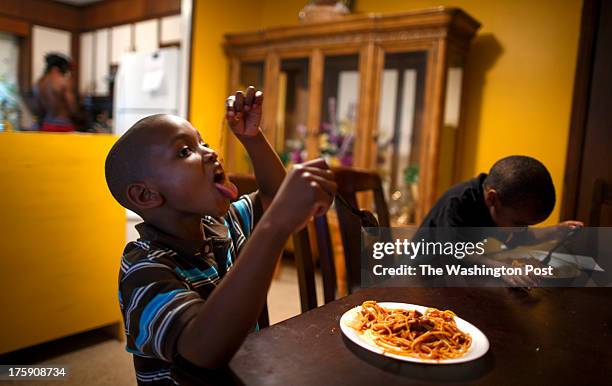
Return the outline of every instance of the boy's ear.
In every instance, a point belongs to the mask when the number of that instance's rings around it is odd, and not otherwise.
[[[162,195],[158,192],[147,187],[147,185],[141,182],[131,184],[127,186],[127,196],[128,200],[135,208],[140,209],[148,209],[155,208],[160,206],[164,204],[164,199]]]
[[[487,207],[495,207],[498,203],[498,196],[496,190],[492,188],[486,188],[485,191],[485,202]]]

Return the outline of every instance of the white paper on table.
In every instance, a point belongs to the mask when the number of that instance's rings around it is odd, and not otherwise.
[[[575,264],[579,269],[583,269],[603,272],[604,271],[596,262],[591,256],[576,255],[564,253],[553,252],[551,255],[551,260],[554,259],[569,263]],[[539,259],[540,257],[544,258],[548,253],[547,251],[532,251],[532,256]],[[533,256],[534,253],[538,256]]]

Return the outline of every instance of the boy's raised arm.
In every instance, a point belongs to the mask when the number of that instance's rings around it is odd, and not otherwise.
[[[323,214],[330,206],[337,188],[332,175],[323,160],[318,160],[294,168],[290,171],[269,208],[263,215],[241,252],[241,257],[200,309],[197,314],[180,333],[177,345],[177,351],[181,356],[198,366],[206,368],[214,368],[226,364],[238,349],[253,326],[264,304],[277,260],[290,234],[302,227],[314,216]]]
[[[265,209],[269,205],[279,188],[286,174],[285,170],[278,156],[261,131],[260,126],[262,113],[263,93],[251,86],[246,89],[246,95],[240,90],[226,100],[226,117],[229,126],[246,149],[252,161],[262,203]]]
[[[250,86],[245,93],[238,92],[226,100],[226,117],[231,129],[246,148],[253,162],[261,200],[264,207],[269,207],[260,219],[251,236],[241,250],[239,259],[206,301],[198,313],[183,330],[179,336],[177,350],[181,356],[200,367],[213,368],[226,364],[230,360],[254,325],[265,301],[276,263],[291,233],[304,226],[314,216],[322,215],[330,206],[337,188],[327,164],[321,159],[295,166],[287,175],[279,158],[260,130],[263,95]]]

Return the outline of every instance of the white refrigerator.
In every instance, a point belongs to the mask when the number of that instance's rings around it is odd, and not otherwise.
[[[174,46],[153,52],[139,52],[127,53],[121,58],[115,80],[113,107],[113,132],[118,135],[125,133],[135,122],[149,115],[161,113],[180,115],[180,50]],[[126,227],[127,241],[135,240],[138,235],[134,226],[143,220],[135,213],[126,209],[127,220]]]
[[[141,52],[127,53],[121,58],[115,80],[113,108],[113,133],[121,135],[140,119],[153,114],[164,113],[176,115],[180,115],[180,49],[175,47],[171,47],[152,52]]]

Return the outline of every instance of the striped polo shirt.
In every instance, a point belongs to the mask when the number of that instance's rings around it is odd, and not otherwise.
[[[181,331],[191,319],[195,317],[207,298],[231,268],[262,212],[257,193],[241,196],[231,204],[227,214],[222,219],[205,216],[202,220],[204,239],[200,241],[180,240],[146,223],[136,225],[140,236],[138,240],[127,244],[122,257],[119,278],[119,299],[127,341],[126,348],[133,356],[138,385],[156,385],[179,384],[172,378],[171,365],[177,354],[176,345]]]

